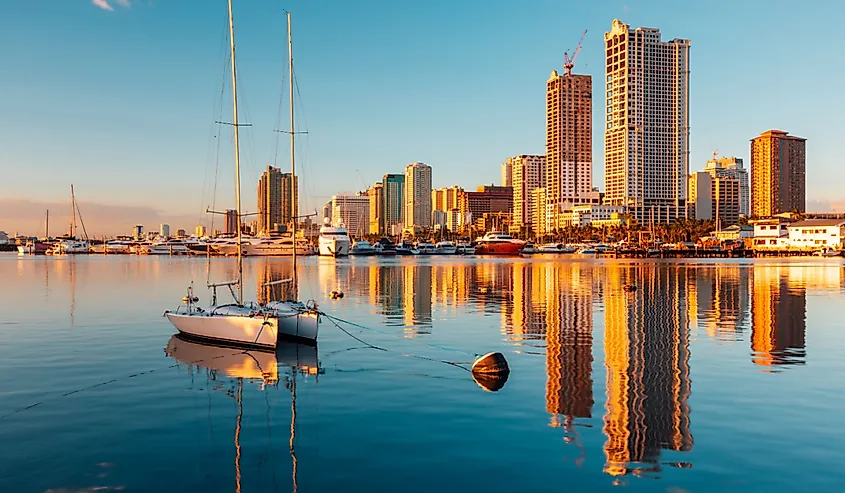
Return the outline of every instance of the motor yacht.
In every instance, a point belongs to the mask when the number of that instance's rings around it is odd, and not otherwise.
[[[359,240],[354,243],[349,251],[349,255],[362,256],[371,256],[377,253],[375,247],[366,240]]]
[[[320,235],[318,240],[319,252],[320,256],[327,256],[338,257],[348,255],[350,251],[350,239],[347,230],[341,221],[333,225],[327,217],[325,223],[320,230]]]
[[[518,255],[525,245],[524,241],[515,239],[508,234],[497,232],[489,232],[477,241],[475,253],[478,255]]]
[[[435,246],[435,254],[442,255],[453,255],[457,253],[457,246],[453,242],[449,241],[439,241]]]

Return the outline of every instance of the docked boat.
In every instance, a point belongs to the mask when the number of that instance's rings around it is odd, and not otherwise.
[[[813,253],[814,256],[827,257],[837,257],[842,256],[842,252],[834,249],[825,248],[814,252]]]
[[[526,242],[522,249],[520,253],[525,255],[529,255],[538,253],[539,249],[537,248],[533,242]]]
[[[291,236],[277,238],[273,237],[265,237],[255,238],[243,244],[243,255],[248,256],[284,256],[289,257],[294,255],[294,241]],[[297,238],[295,243],[296,255],[301,256],[305,256],[312,255],[316,253],[313,246],[304,238]],[[222,254],[236,254],[237,244],[229,246],[219,246],[215,248]]]
[[[425,241],[420,241],[415,244],[415,248],[419,253],[421,255],[431,255],[436,253],[436,247],[433,243]]]
[[[395,249],[397,255],[418,255],[419,251],[414,248],[412,244],[405,242],[400,242]]]
[[[17,246],[18,255],[45,255],[48,251],[52,252],[53,244],[46,240],[28,240],[23,244]]]
[[[185,254],[191,252],[185,241],[178,239],[172,239],[162,238],[147,245],[143,245],[144,254],[155,255],[162,255]]]
[[[206,309],[198,307],[199,298],[193,295],[193,287],[188,287],[187,294],[182,300],[182,305],[174,311],[165,311],[164,315],[180,333],[187,337],[250,347],[275,348],[280,339],[287,338],[316,345],[320,318],[315,303],[290,300],[272,300],[263,305],[255,302],[245,302],[243,298],[243,248],[241,221],[243,216],[240,198],[240,173],[238,129],[237,88],[234,33],[232,10],[232,0],[229,0],[230,66],[232,71],[233,103],[233,121],[236,216],[237,241],[234,248],[237,258],[237,280],[206,285],[213,291],[210,307]],[[291,174],[295,181],[294,127],[294,92],[290,90],[290,104]],[[297,287],[296,248],[292,248],[293,268],[292,278],[267,282],[261,286],[268,286],[290,282]],[[235,298],[233,303],[218,304],[217,288],[226,286]],[[290,84],[293,88],[293,69],[292,54],[289,50],[290,74]],[[287,13],[288,27],[288,45],[292,46],[290,38],[290,13]],[[293,221],[292,237],[296,238],[296,221]]]
[[[526,242],[515,239],[508,234],[496,232],[488,232],[485,236],[477,240],[475,254],[480,255],[519,255]]]
[[[440,255],[453,255],[457,253],[457,246],[453,242],[449,241],[439,241],[435,246],[435,254]]]
[[[396,246],[390,239],[386,238],[382,238],[373,246],[376,251],[376,255],[383,256],[392,256],[397,254]]]
[[[357,240],[352,246],[349,252],[349,255],[358,256],[371,256],[377,253],[375,247],[366,240]]]
[[[319,255],[337,257],[345,256],[349,254],[351,241],[349,237],[348,232],[342,222],[333,225],[327,217],[325,223],[320,230],[320,235],[318,241]]]
[[[63,255],[72,254],[86,254],[90,252],[90,243],[87,241],[81,240],[74,238],[60,238],[53,246],[53,254]]]
[[[132,242],[125,240],[111,240],[104,243],[103,247],[106,254],[124,254],[129,253]]]
[[[537,247],[538,253],[570,254],[574,253],[578,250],[575,247],[561,243],[547,243]]]
[[[458,241],[456,245],[456,253],[460,255],[471,255],[475,254],[475,247],[472,243],[466,242],[462,242]]]

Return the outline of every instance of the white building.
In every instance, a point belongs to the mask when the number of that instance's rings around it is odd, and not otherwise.
[[[662,42],[659,30],[651,28],[633,28],[615,19],[610,31],[605,34],[606,63],[605,92],[606,107],[605,136],[605,204],[623,206],[641,225],[653,219],[657,222],[670,222],[686,216],[687,180],[689,173],[689,40],[678,39]]]
[[[618,206],[599,205],[593,204],[575,206],[561,214],[559,228],[572,227],[591,226],[595,221],[599,224],[606,223],[613,219],[624,211],[624,207]]]
[[[519,155],[507,159],[506,163],[511,167],[512,172],[513,200],[513,226],[520,228],[527,227],[532,231],[533,216],[532,212],[533,204],[530,195],[531,191],[537,188],[542,188],[546,186],[546,160],[544,155]]]
[[[753,248],[758,250],[775,249],[784,249],[790,246],[788,235],[788,226],[792,221],[776,217],[774,218],[755,220],[749,221],[749,224],[753,226],[754,230],[753,237]]]
[[[170,235],[170,226],[171,225],[162,223],[159,230],[159,235],[163,237],[169,237]]]
[[[365,193],[359,192],[354,195],[346,194],[340,194],[332,196],[332,222],[336,224],[338,221],[342,221],[351,237],[360,237],[367,234],[369,230],[370,197]]]
[[[841,249],[845,244],[842,238],[845,238],[845,220],[839,219],[809,219],[801,221],[787,225],[789,243],[792,248],[817,250],[824,248]]]
[[[501,186],[508,187],[513,186],[513,174],[512,176],[513,168],[513,164],[511,160],[514,158],[510,158],[502,164],[501,177]]]
[[[431,194],[432,190],[431,179],[431,167],[423,163],[416,162],[406,166],[405,170],[404,193],[404,225],[405,229],[419,230],[431,227],[432,209]]]

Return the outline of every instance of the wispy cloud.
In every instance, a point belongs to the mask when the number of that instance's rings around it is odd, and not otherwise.
[[[129,0],[115,0],[115,3],[125,8],[130,8],[131,6],[131,1]]]
[[[110,11],[114,10],[112,6],[109,4],[107,0],[92,0],[92,4],[104,10]]]

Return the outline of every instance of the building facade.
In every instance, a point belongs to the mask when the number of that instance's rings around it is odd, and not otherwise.
[[[806,211],[806,139],[790,135],[786,132],[778,130],[770,130],[751,140],[751,215],[758,218],[769,217],[784,212],[796,211],[802,213]]]
[[[653,217],[656,222],[669,222],[685,217],[689,168],[689,40],[678,39],[662,42],[659,30],[641,27],[634,29],[618,20],[614,20],[611,30],[605,34],[606,63],[605,182],[605,204],[624,206],[634,219],[642,223]]]
[[[360,237],[367,234],[369,230],[370,197],[365,193],[359,192],[353,195],[347,194],[339,194],[332,197],[333,210],[332,215],[332,223],[342,222],[345,226],[351,237]]]
[[[417,162],[407,165],[405,169],[404,198],[404,228],[418,230],[431,228],[432,211],[431,194],[432,189],[431,182],[431,167],[423,163]]]
[[[402,174],[385,174],[382,179],[384,204],[383,209],[385,230],[385,234],[396,235],[402,230],[404,218],[403,214],[404,206],[404,196],[405,176]]]
[[[521,155],[508,158],[512,171],[513,197],[513,225],[521,231],[532,232],[533,214],[532,215],[533,205],[530,194],[533,189],[546,187],[546,158],[542,155]]]
[[[258,233],[265,234],[278,231],[282,227],[290,223],[292,219],[298,216],[298,200],[297,179],[290,173],[282,173],[280,169],[268,165],[259,180],[257,189]]]
[[[512,179],[513,166],[510,158],[502,164],[501,177],[501,186],[513,186],[513,177]]]
[[[720,157],[722,158],[707,160],[704,171],[710,173],[712,177],[727,178],[735,178],[739,183],[739,214],[746,217],[750,216],[750,185],[748,171],[743,164],[743,159],[735,157]]]
[[[505,213],[510,214],[513,209],[513,189],[510,187],[505,187],[490,185],[488,186],[479,186],[475,192],[469,191],[463,192],[460,197],[459,209],[464,216],[471,218],[471,222],[475,222],[486,213]]]
[[[369,200],[369,234],[374,235],[385,235],[384,208],[383,182],[378,182],[368,189],[367,193]]]
[[[548,200],[554,212],[562,212],[568,205],[590,203],[598,199],[592,192],[592,81],[590,75],[573,75],[568,73],[561,75],[553,70],[546,86],[546,169],[545,176]]]
[[[455,186],[437,189],[432,191],[432,206],[433,210],[446,211],[453,209],[458,208],[461,196],[464,192],[464,189],[456,185]]]
[[[532,224],[533,232],[536,237],[541,237],[551,232],[551,228],[549,223],[548,204],[546,197],[546,187],[531,189],[530,196],[532,219]]]
[[[238,227],[238,221],[237,210],[231,209],[227,209],[225,215],[225,225],[224,232],[227,234],[236,234]]]

